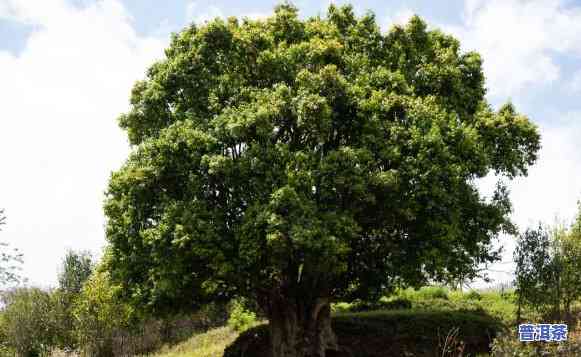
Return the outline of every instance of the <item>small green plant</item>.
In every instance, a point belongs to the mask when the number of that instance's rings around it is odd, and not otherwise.
[[[227,323],[233,330],[238,331],[242,331],[246,330],[255,324],[257,320],[255,313],[247,309],[246,305],[244,300],[240,299],[236,299],[231,302],[230,315]]]

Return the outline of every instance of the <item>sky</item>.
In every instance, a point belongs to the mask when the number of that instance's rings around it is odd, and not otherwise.
[[[148,0],[0,0],[0,208],[4,208],[8,220],[0,233],[0,239],[24,253],[23,272],[30,285],[48,287],[56,284],[59,265],[67,250],[89,250],[98,258],[105,244],[102,204],[109,174],[121,166],[130,150],[125,134],[117,125],[116,117],[128,109],[128,98],[133,82],[143,78],[148,65],[162,58],[171,33],[179,31],[192,22],[201,23],[216,17],[243,16],[257,18],[269,16],[277,2],[262,0],[236,1]],[[489,100],[495,108],[510,100],[539,127],[543,138],[539,159],[526,178],[519,178],[510,183],[514,222],[522,229],[543,222],[550,225],[558,218],[567,222],[574,218],[581,190],[581,107],[581,1],[553,0],[494,0],[402,1],[351,1],[359,16],[371,9],[385,32],[395,23],[404,23],[415,13],[434,27],[459,37],[464,51],[478,51],[483,57]],[[497,282],[509,280],[515,238],[503,237],[499,242],[505,249],[502,262],[491,267],[490,275]],[[302,18],[324,13],[330,3],[348,3],[343,1],[296,0]],[[484,194],[489,194],[496,178],[488,177],[477,183]]]

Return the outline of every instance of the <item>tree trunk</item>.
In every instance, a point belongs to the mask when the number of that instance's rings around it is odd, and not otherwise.
[[[271,357],[325,357],[327,350],[338,350],[337,340],[331,325],[331,313],[329,299],[318,299],[313,302],[294,302],[278,297],[269,302],[269,310],[270,344]]]

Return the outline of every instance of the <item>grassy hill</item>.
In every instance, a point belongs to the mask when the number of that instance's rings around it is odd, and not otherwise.
[[[163,348],[153,355],[155,357],[221,357],[225,348],[233,342],[234,342],[239,335],[240,334],[227,326],[209,330],[210,331],[194,336],[188,340],[174,346]]]
[[[399,291],[397,295],[373,304],[359,302],[334,304],[333,326],[344,352],[338,356],[360,357],[397,356],[488,356],[492,338],[500,332],[501,336],[495,344],[496,356],[535,356],[537,345],[520,343],[515,337],[514,314],[515,309],[513,293],[509,292],[504,294],[493,292],[450,292],[440,288],[428,287],[418,291],[410,290]],[[269,330],[265,324],[255,324],[252,328],[240,333],[229,327],[216,328],[195,336],[177,345],[163,348],[155,353],[153,357],[239,357],[244,352],[244,357],[258,357],[265,356]],[[581,356],[581,335],[577,332],[572,332],[570,341],[564,345],[546,344],[540,347],[550,355]],[[376,311],[379,305],[384,307]]]
[[[419,310],[395,310],[390,311],[372,311],[352,313],[338,313],[333,318],[333,325],[343,349],[348,352],[345,356],[361,357],[382,356],[398,356],[408,353],[419,356],[439,355],[443,349],[454,349],[460,347],[459,341],[463,341],[463,349],[467,352],[486,352],[492,339],[502,328],[502,323],[488,315],[471,312],[459,312]],[[182,343],[172,347],[167,347],[157,352],[154,357],[204,357],[265,356],[267,352],[268,330],[266,324],[260,324],[239,334],[229,327],[222,327],[197,335]]]

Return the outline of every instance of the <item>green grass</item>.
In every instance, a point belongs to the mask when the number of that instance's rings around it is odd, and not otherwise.
[[[425,287],[418,290],[411,289],[399,290],[393,296],[381,298],[379,302],[373,303],[365,303],[357,302],[351,303],[343,302],[339,302],[332,305],[333,312],[338,313],[355,312],[369,310],[383,309],[387,307],[396,307],[405,308],[403,302],[408,301],[410,310],[417,311],[432,310],[455,311],[469,311],[483,313],[487,313],[499,319],[507,325],[515,325],[516,307],[514,294],[510,292],[503,294],[495,292],[473,292],[450,291],[442,287]],[[533,313],[524,309],[523,314],[524,318],[534,319]],[[366,309],[365,306],[371,306],[371,309]]]
[[[193,336],[193,337],[188,340],[177,345],[169,347],[165,347],[153,354],[148,356],[161,357],[221,357],[225,348],[230,344],[238,337],[239,333],[228,327],[222,327],[206,331],[208,332]]]
[[[439,299],[447,300],[449,297],[449,292],[447,288],[439,286],[427,286],[417,290],[409,288],[404,290],[397,291],[396,295],[400,297],[408,299],[414,301],[424,300]]]
[[[439,334],[445,334],[457,326],[460,330],[460,335],[467,337],[477,337],[487,332],[493,333],[504,329],[503,324],[489,315],[466,311],[418,310],[375,311],[337,314],[333,320],[335,332],[340,335],[358,335],[362,336],[378,334],[384,336],[396,336],[404,338],[437,340]]]

